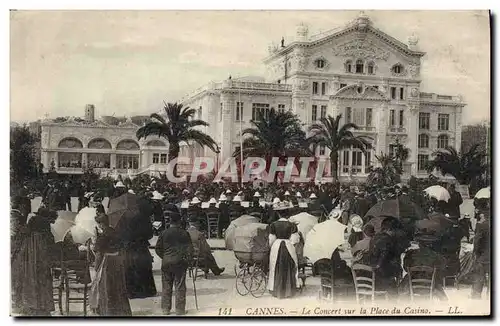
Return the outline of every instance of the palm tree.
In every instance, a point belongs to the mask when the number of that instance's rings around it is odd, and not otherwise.
[[[337,179],[337,175],[339,155],[339,151],[353,147],[358,148],[364,153],[371,148],[370,137],[364,136],[356,136],[352,133],[352,129],[356,130],[360,128],[355,123],[347,123],[341,126],[340,127],[341,113],[335,117],[329,116],[320,119],[319,123],[315,123],[310,126],[309,130],[312,134],[307,140],[309,144],[313,144],[313,146],[324,146],[330,150],[330,160],[332,176]]]
[[[268,111],[259,111],[257,119],[251,121],[252,127],[246,129],[242,131],[242,136],[249,135],[243,142],[243,157],[257,157],[266,158],[266,164],[267,169],[273,157],[278,157],[280,162],[286,162],[289,156],[298,158],[303,155],[311,154],[306,145],[306,137],[298,117],[290,111],[278,111],[272,108]],[[240,148],[237,148],[232,155],[237,159],[240,159]]]
[[[178,157],[180,150],[180,142],[188,143],[193,142],[198,144],[203,147],[206,146],[215,152],[219,149],[212,137],[195,128],[197,127],[210,125],[202,120],[193,119],[197,110],[175,103],[165,103],[163,115],[156,113],[150,115],[151,120],[137,130],[136,135],[137,139],[146,138],[152,135],[165,138],[169,144],[169,161]],[[177,175],[177,165],[174,165],[173,175]]]
[[[486,171],[487,167],[485,160],[486,153],[478,148],[478,144],[471,147],[468,151],[460,153],[453,147],[447,147],[443,150],[434,151],[435,158],[431,161],[429,161],[427,171],[431,172],[435,169],[443,175],[451,175],[461,184],[469,184],[474,179],[482,175]]]
[[[387,154],[382,153],[379,155],[375,155],[376,160],[379,162],[380,166],[374,168],[370,166],[370,172],[367,179],[367,183],[371,186],[376,186],[374,187],[380,188],[388,186],[392,186],[400,182],[400,178],[399,163],[395,158]]]

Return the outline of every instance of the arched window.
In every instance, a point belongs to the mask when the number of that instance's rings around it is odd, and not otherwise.
[[[442,135],[438,136],[437,144],[439,149],[443,149],[447,147],[448,147],[449,139],[450,138],[446,135]]]
[[[138,143],[132,140],[122,140],[117,144],[116,149],[121,150],[139,150],[139,146]]]
[[[364,71],[364,65],[362,60],[357,60],[356,63],[356,73],[363,73]]]
[[[404,68],[401,64],[397,64],[392,67],[392,72],[395,74],[402,74],[404,70]]]
[[[429,136],[426,134],[420,134],[418,140],[418,147],[421,148],[428,148],[429,146]]]
[[[164,147],[166,146],[165,143],[159,140],[153,140],[149,141],[146,145],[146,146],[153,147]]]
[[[325,60],[323,59],[319,59],[317,60],[316,61],[316,67],[321,69],[325,67]]]
[[[351,73],[352,71],[352,61],[348,60],[345,65],[346,72]]]
[[[72,137],[68,137],[61,140],[58,145],[59,148],[83,148],[83,144],[82,143],[79,139]]]
[[[110,149],[112,148],[110,142],[105,139],[101,138],[97,138],[99,139],[94,139],[89,142],[88,144],[88,148],[95,149]]]
[[[368,62],[367,69],[367,73],[370,74],[374,74],[375,72],[374,73],[375,69],[374,64],[375,63],[371,62],[369,64]]]

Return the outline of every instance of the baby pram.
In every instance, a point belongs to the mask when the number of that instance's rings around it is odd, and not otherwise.
[[[260,297],[265,293],[267,286],[267,273],[269,257],[269,245],[267,225],[260,223],[251,223],[235,229],[234,240],[234,253],[239,262],[235,267],[236,279],[236,289],[239,294],[243,296],[249,294],[255,297]]]

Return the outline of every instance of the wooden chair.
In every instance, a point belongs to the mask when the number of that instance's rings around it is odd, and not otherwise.
[[[360,264],[354,264],[351,268],[353,276],[354,284],[355,284],[356,300],[358,304],[362,301],[367,297],[371,297],[371,302],[374,303],[377,296],[384,296],[387,301],[388,299],[388,295],[387,291],[375,291],[376,281],[375,274],[371,266]]]
[[[217,212],[208,212],[207,214],[206,212],[207,224],[207,229],[208,239],[212,239],[212,234],[215,233],[215,238],[217,238],[219,229],[219,224],[220,214]]]
[[[423,297],[427,299],[432,301],[433,297],[433,292],[435,281],[436,269],[431,267],[425,266],[414,266],[409,268],[408,273],[410,294],[411,300],[414,301],[416,297]]]
[[[199,240],[198,246],[195,250],[190,264],[188,268],[189,277],[192,277],[195,282],[199,275],[204,275],[204,278],[207,279],[207,274],[200,266],[199,247],[200,249],[201,244],[201,240]]]
[[[90,249],[90,242],[87,245],[86,255],[85,259],[79,260],[62,260],[61,267],[62,271],[61,276],[63,277],[62,282],[64,283],[65,297],[65,312],[68,317],[70,314],[70,303],[74,302],[83,304],[83,313],[85,317],[87,314],[87,308],[89,296],[89,291],[91,283],[90,270],[90,264],[92,253]]]

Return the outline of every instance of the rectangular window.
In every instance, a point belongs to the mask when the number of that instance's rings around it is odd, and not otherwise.
[[[319,154],[320,156],[324,156],[326,151],[326,150],[325,146],[319,146]]]
[[[374,66],[370,64],[369,66],[368,64],[368,74],[374,74]]]
[[[373,111],[372,113],[372,108],[367,108],[366,111],[366,125],[367,127],[371,127],[372,123],[372,117]]]
[[[418,171],[425,171],[429,160],[429,155],[418,154]]]
[[[449,130],[449,114],[439,114],[438,117],[438,130],[442,131],[446,131]]]
[[[235,115],[236,114],[235,120],[238,121],[242,120],[243,122],[243,107],[244,103],[242,102],[237,102],[236,109]]]
[[[369,173],[370,172],[371,162],[371,152],[369,151],[367,151],[365,155],[365,173]]]
[[[344,150],[343,153],[343,166],[342,171],[345,172],[349,172],[349,155],[350,151],[346,150]]]
[[[223,104],[221,101],[220,105],[219,120],[220,121],[222,121],[223,111]]]
[[[158,164],[159,162],[159,154],[157,153],[153,153],[153,164]]]
[[[284,113],[285,111],[285,105],[283,104],[278,104],[278,110],[279,112]]]
[[[390,144],[389,147],[389,156],[394,157],[396,152],[396,145],[392,144]]]
[[[265,115],[269,113],[269,104],[261,103],[252,103],[252,120],[256,121],[257,120],[259,119],[259,113],[261,112]]]
[[[326,82],[323,82],[321,85],[321,93],[322,95],[326,95]]]
[[[343,83],[340,84],[340,89],[341,89],[347,86],[347,84]]]
[[[391,87],[391,99],[396,99],[396,87]]]
[[[399,115],[399,126],[402,127],[404,126],[404,110],[400,110]]]
[[[360,151],[356,151],[356,150],[352,152],[352,165],[355,166],[361,166],[362,164],[362,152]]]
[[[311,120],[313,122],[317,120],[317,105],[312,105]]]
[[[160,163],[162,164],[166,164],[167,162],[167,154],[160,154]]]
[[[201,120],[202,118],[202,106],[200,106],[198,110],[198,119]]]
[[[326,116],[326,111],[327,107],[326,105],[322,105],[321,107],[320,116],[321,118],[325,118]]]
[[[318,94],[318,82],[313,82],[312,87],[312,93],[314,94]]]
[[[352,120],[352,111],[351,107],[347,107],[346,110],[345,122],[348,123],[350,123]]]
[[[394,127],[395,125],[395,110],[390,110],[390,127]]]
[[[138,169],[138,167],[139,155],[126,155],[118,154],[116,155],[117,169]]]
[[[429,136],[426,134],[420,134],[418,138],[418,147],[421,148],[428,148],[429,146]]]
[[[401,87],[400,90],[400,100],[404,100],[404,88]]]
[[[430,126],[430,113],[422,112],[420,113],[419,114],[419,129],[424,129],[429,130]]]

